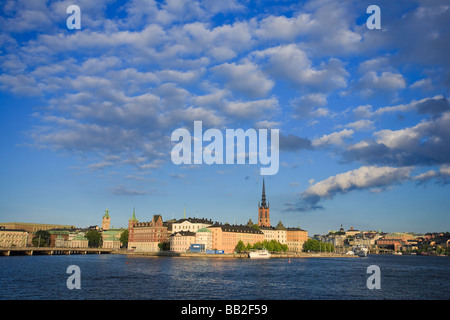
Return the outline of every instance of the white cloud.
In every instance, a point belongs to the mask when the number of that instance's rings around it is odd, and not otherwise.
[[[349,138],[351,138],[354,132],[353,130],[349,129],[342,129],[344,130],[338,132],[334,132],[328,135],[323,135],[322,137],[315,139],[312,141],[312,145],[315,147],[330,145],[336,145],[340,146],[344,145],[344,139]]]
[[[377,188],[383,188],[409,180],[412,167],[401,167],[399,168],[389,167],[364,166],[359,168],[327,178],[311,185],[302,193],[301,198],[302,202],[297,209],[302,210],[315,209],[320,200],[327,199],[331,199],[338,194],[344,194],[356,190],[363,190]]]
[[[294,44],[288,45],[282,45],[262,50],[255,51],[251,54],[267,69],[269,73],[275,77],[287,80],[293,83],[299,88],[306,87],[313,90],[317,90],[321,92],[328,92],[338,88],[344,88],[347,84],[346,78],[348,74],[340,60],[332,57],[327,63],[323,63],[318,67],[314,67],[311,60],[307,57],[307,53]]]
[[[222,64],[212,68],[212,71],[220,77],[224,78],[226,87],[231,90],[245,95],[251,98],[258,98],[265,97],[272,89],[274,85],[273,81],[267,78],[258,68],[255,64],[248,61],[242,64],[228,63]]]

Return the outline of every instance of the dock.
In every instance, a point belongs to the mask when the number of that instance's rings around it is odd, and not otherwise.
[[[0,256],[4,256],[27,255],[31,256],[34,255],[60,255],[83,254],[107,254],[111,253],[114,249],[92,248],[74,248],[52,247],[0,247]]]

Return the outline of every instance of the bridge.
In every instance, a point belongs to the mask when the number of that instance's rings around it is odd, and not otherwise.
[[[92,248],[74,248],[52,247],[0,247],[0,256],[25,255],[59,255],[82,254],[106,254],[111,253],[114,249]]]

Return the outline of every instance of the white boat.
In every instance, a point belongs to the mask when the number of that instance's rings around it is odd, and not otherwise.
[[[271,254],[266,250],[265,249],[263,250],[259,250],[251,251],[249,254],[249,258],[254,258],[265,259],[270,258]]]
[[[366,257],[368,253],[368,249],[367,248],[362,246],[357,246],[359,247],[354,248],[354,254],[359,256],[360,257]]]

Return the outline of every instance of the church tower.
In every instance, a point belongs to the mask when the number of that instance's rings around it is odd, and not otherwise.
[[[108,230],[110,227],[110,219],[109,210],[107,209],[106,208],[105,213],[102,220],[102,229],[104,230]]]
[[[270,209],[268,203],[266,203],[265,184],[264,178],[263,180],[262,197],[261,201],[258,206],[258,226],[268,227],[272,226],[270,224]]]

